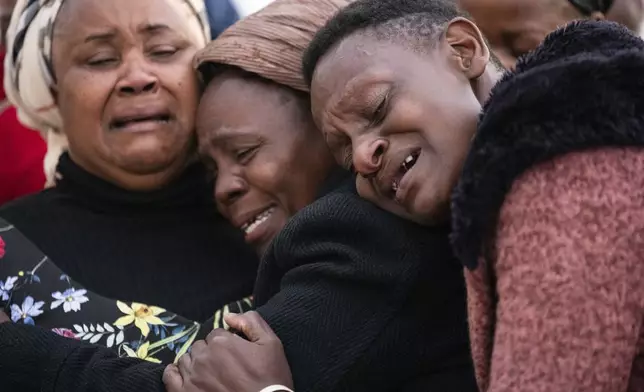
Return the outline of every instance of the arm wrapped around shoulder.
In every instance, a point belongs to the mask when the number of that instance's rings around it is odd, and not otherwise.
[[[488,392],[509,391],[576,391],[625,392],[636,376],[634,365],[642,347],[639,343],[644,312],[644,173],[644,149],[607,148],[568,154],[534,167],[515,181],[502,207],[497,231],[493,269],[498,297]]]

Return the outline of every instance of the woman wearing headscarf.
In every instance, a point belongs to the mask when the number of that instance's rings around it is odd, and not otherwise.
[[[212,186],[202,165],[197,161],[194,117],[200,88],[191,66],[193,54],[209,40],[202,1],[164,0],[155,8],[150,1],[121,3],[71,0],[45,1],[18,1],[8,34],[8,51],[5,83],[9,99],[17,106],[21,119],[44,134],[66,138],[70,151],[62,155],[57,166],[55,187],[0,207],[0,217],[27,238],[63,272],[97,295],[158,305],[200,322],[209,318],[214,310],[251,294],[257,266],[256,256],[243,242],[242,236],[218,212],[212,202]]]
[[[25,122],[47,134],[67,138],[70,151],[59,160],[55,187],[0,208],[0,297],[13,323],[0,324],[0,364],[3,386],[23,391],[45,388],[73,391],[75,387],[122,390],[160,383],[160,373],[150,363],[116,357],[155,358],[154,351],[182,333],[173,329],[195,324],[173,323],[173,311],[199,323],[207,319],[226,304],[242,300],[251,294],[258,261],[239,233],[217,211],[212,202],[212,186],[203,167],[196,160],[194,118],[199,90],[191,64],[194,53],[209,40],[201,2],[184,0],[146,1],[24,1],[19,1],[9,27],[6,84],[8,94]],[[80,331],[68,323],[58,333],[113,347],[102,351],[25,324],[51,328],[56,313],[77,318]],[[92,316],[96,304],[110,298],[124,301],[111,301],[113,318],[108,326]],[[136,341],[124,341],[131,332],[120,333],[122,329],[140,332]],[[193,338],[192,330],[180,345]],[[157,340],[147,345],[146,336]]]
[[[506,68],[513,68],[519,57],[535,49],[547,35],[559,27],[576,20],[593,19],[610,20],[624,25],[634,32],[638,32],[644,17],[644,2],[640,0],[458,0],[460,6],[472,16],[484,35],[489,41],[492,50]]]
[[[261,11],[235,24],[198,54],[196,60],[207,84],[197,115],[200,150],[217,177],[216,197],[222,213],[247,234],[245,239],[264,254],[254,292],[255,308],[280,339],[291,367],[295,389],[299,391],[472,391],[476,390],[469,354],[465,313],[465,295],[462,271],[451,255],[446,226],[427,229],[394,216],[357,196],[354,177],[308,205],[335,165],[322,136],[311,117],[308,89],[300,67],[302,54],[318,28],[348,1],[332,0],[277,0]],[[177,367],[184,376],[181,381],[167,384],[171,391],[209,390],[217,386],[230,390],[277,390],[269,378],[257,384],[218,383],[217,361],[226,361],[227,351],[218,352],[218,341],[243,339],[224,330],[217,330],[180,359]]]
[[[281,0],[239,22],[196,54],[195,63],[206,86],[200,102],[196,120],[201,157],[215,176],[215,198],[219,211],[245,234],[246,241],[262,256],[272,240],[296,212],[313,202],[318,197],[332,190],[350,177],[350,173],[337,166],[322,136],[313,122],[310,113],[308,87],[303,83],[299,66],[301,54],[317,28],[350,0],[323,0],[313,5],[308,1]],[[248,114],[248,107],[253,108],[252,116]]]

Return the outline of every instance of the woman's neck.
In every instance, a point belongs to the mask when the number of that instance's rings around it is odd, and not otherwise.
[[[189,165],[196,162],[193,154],[188,154],[180,159],[176,159],[164,166],[160,165],[156,170],[143,170],[139,172],[132,170],[126,170],[116,165],[97,164],[83,159],[75,154],[71,148],[68,152],[69,158],[77,165],[87,172],[123,190],[134,192],[153,192],[163,188],[180,176]]]
[[[158,187],[153,190],[145,191],[127,189],[93,174],[74,162],[66,152],[61,156],[57,169],[58,178],[55,186],[62,192],[71,194],[76,199],[81,199],[93,206],[102,210],[145,209],[173,206],[192,206],[205,204],[212,205],[212,182],[208,180],[207,173],[203,166],[197,163],[190,165],[186,168],[173,179]]]

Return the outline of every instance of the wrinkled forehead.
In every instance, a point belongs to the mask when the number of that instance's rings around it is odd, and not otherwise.
[[[332,106],[347,106],[352,98],[361,96],[372,85],[390,82],[399,72],[403,72],[418,55],[404,45],[388,40],[379,39],[367,32],[355,33],[341,41],[320,59],[313,76],[311,90],[311,101],[314,118],[319,121],[321,112]]]
[[[140,31],[142,26],[162,26],[177,33],[184,35],[189,38],[189,26],[190,20],[178,9],[179,0],[92,0],[65,0],[56,18],[55,25],[55,39],[77,39],[92,31],[112,31],[116,34],[126,32]]]
[[[309,115],[304,109],[301,101],[305,99],[288,87],[271,82],[252,75],[248,75],[235,71],[229,71],[216,76],[208,83],[200,100],[197,112],[197,131],[200,142],[209,143],[215,143],[250,133],[256,134],[279,133],[286,129],[288,124],[298,124],[303,115]],[[271,128],[270,124],[284,126]],[[249,107],[253,112],[249,116]]]
[[[311,89],[312,97],[312,105],[315,107],[327,101],[333,96],[343,91],[349,83],[354,84],[354,79],[363,77],[365,73],[377,65],[383,57],[379,52],[383,50],[379,41],[367,34],[361,33],[355,33],[341,41],[329,50],[320,60],[317,65],[313,76]]]

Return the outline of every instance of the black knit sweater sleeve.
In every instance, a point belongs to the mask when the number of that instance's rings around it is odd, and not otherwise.
[[[337,391],[341,390],[362,391],[376,380],[382,390],[395,389],[399,375],[377,373],[392,371],[386,365],[397,358],[381,359],[367,372],[354,370],[356,363],[365,361],[365,353],[374,347],[396,344],[396,332],[391,329],[390,322],[400,311],[418,274],[420,262],[413,236],[407,236],[398,219],[352,194],[341,192],[328,195],[300,212],[276,238],[261,265],[256,286],[255,298],[259,313],[264,317],[282,341],[292,370],[296,391]]]
[[[8,358],[0,362],[0,385],[3,392],[119,392],[123,391],[160,392],[166,391],[162,382],[163,365],[136,359],[118,358],[114,351],[110,349],[59,336],[38,327],[8,323],[2,323],[0,327],[0,352],[3,358]]]

